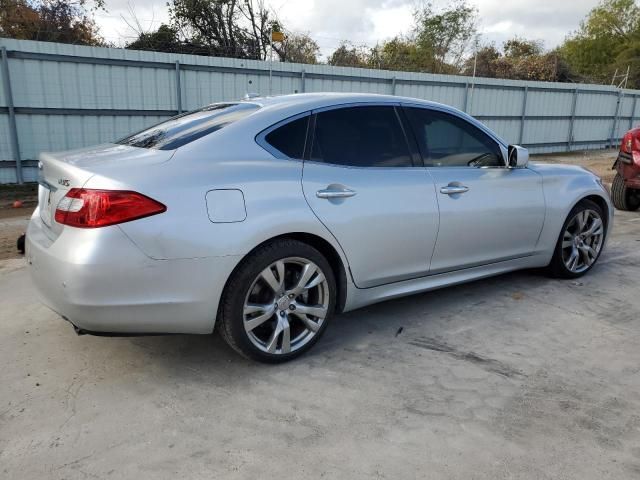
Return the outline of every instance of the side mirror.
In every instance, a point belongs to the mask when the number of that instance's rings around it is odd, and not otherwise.
[[[528,151],[526,148],[516,145],[508,145],[508,168],[523,168],[528,165],[529,155]]]

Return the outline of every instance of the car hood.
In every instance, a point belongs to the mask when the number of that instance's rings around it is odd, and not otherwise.
[[[552,175],[557,176],[586,176],[599,178],[595,173],[584,167],[576,165],[541,163],[535,163],[529,162],[528,168],[541,174],[544,176]]]

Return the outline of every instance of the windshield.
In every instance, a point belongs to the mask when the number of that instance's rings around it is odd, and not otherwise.
[[[117,141],[118,144],[144,148],[152,148],[162,150],[170,150],[178,148],[195,140],[218,130],[249,115],[259,109],[259,105],[248,103],[228,103],[211,105],[198,110],[182,114],[132,135]]]

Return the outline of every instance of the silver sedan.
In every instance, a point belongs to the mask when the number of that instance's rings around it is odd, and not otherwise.
[[[472,117],[445,105],[402,97],[327,93],[294,95],[215,104],[173,118],[113,143],[41,156],[39,202],[27,231],[27,257],[33,279],[45,303],[74,325],[78,333],[123,334],[180,333],[209,334],[216,328],[234,350],[255,360],[277,362],[294,358],[313,346],[335,314],[376,302],[524,268],[545,267],[555,277],[574,278],[583,275],[595,265],[612,225],[613,208],[600,178],[579,167],[529,164],[527,149],[509,145]]]

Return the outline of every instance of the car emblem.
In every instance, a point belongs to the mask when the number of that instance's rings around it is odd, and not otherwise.
[[[68,179],[58,179],[58,183],[63,186],[70,186],[70,180]]]

